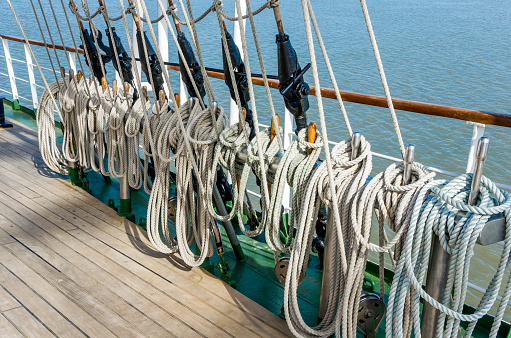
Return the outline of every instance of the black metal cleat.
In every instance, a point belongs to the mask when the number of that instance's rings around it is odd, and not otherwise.
[[[278,64],[279,90],[284,98],[286,108],[294,115],[297,128],[296,133],[302,129],[307,127],[307,119],[306,112],[309,108],[308,96],[310,92],[309,85],[303,80],[303,76],[310,67],[310,62],[302,69],[299,64],[295,50],[292,46],[288,35],[284,34],[278,34],[276,38],[278,57]]]
[[[103,49],[107,51],[107,55],[101,55],[96,46],[92,32],[91,33],[81,25],[82,35],[81,34],[82,43],[83,44],[79,46],[86,51],[86,56],[89,55],[85,59],[86,64],[87,64],[96,78],[101,82],[101,78],[105,76],[107,72],[105,68],[101,66],[101,62],[103,62],[103,65],[107,63],[111,60],[109,55],[109,49],[102,43],[101,34],[99,31],[96,37],[98,42],[98,46]],[[89,58],[90,60],[90,65],[89,62]]]
[[[152,80],[154,87],[155,92],[154,96],[159,99],[160,91],[163,89],[164,81],[162,74],[163,74],[158,57],[151,44],[145,32],[143,32],[143,38],[140,31],[137,31],[137,41],[141,63],[142,70],[146,76],[149,82]],[[149,61],[149,69],[147,64],[146,57]],[[144,49],[144,43],[142,39],[144,39],[145,43],[146,49]]]
[[[200,66],[195,56],[192,48],[184,33],[178,33],[178,42],[180,47],[183,54],[184,59],[180,57],[179,60],[180,67],[180,71],[183,81],[186,85],[187,91],[190,97],[197,97],[204,98],[205,95],[204,80],[203,76],[200,70]],[[186,70],[185,63],[190,68],[191,78],[190,78]],[[199,93],[197,93],[193,85],[194,81],[196,85]]]

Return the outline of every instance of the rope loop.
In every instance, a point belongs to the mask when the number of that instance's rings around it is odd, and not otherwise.
[[[272,8],[277,7],[281,4],[281,0],[268,0],[268,8]]]

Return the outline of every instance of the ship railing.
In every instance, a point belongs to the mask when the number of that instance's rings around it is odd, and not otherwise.
[[[44,90],[44,87],[36,83],[33,61],[27,46],[22,38],[4,35],[0,35],[3,47],[4,55],[0,55],[5,61],[7,68],[7,74],[0,71],[0,76],[7,77],[10,82],[11,92],[0,87],[0,91],[11,96],[14,109],[20,109],[20,99],[32,105],[34,111],[38,106],[38,89]],[[393,99],[394,108],[398,110],[427,115],[467,121],[472,127],[472,132],[470,136],[470,149],[467,162],[466,172],[474,172],[475,158],[478,140],[484,135],[485,125],[491,125],[511,128],[511,115],[502,114],[421,102],[398,99]],[[344,91],[339,91],[343,101],[366,105],[380,107],[388,107],[385,97]],[[31,46],[46,47],[66,52],[73,68],[76,73],[76,54],[84,54],[83,50],[65,46],[49,44],[34,40],[28,40]],[[284,113],[284,145],[286,149],[291,143],[292,139],[295,135],[292,124],[292,116],[287,109]],[[9,41],[23,44],[25,52],[25,60],[16,59],[12,57],[9,48]],[[27,73],[28,79],[21,78],[15,75],[14,71],[13,62],[27,64]],[[31,99],[20,95],[17,87],[16,80],[30,85]],[[451,177],[456,177],[462,174],[427,165],[428,170]],[[231,107],[229,117],[230,124],[238,123],[238,114],[236,105],[231,99]],[[209,77],[224,80],[223,70],[208,68],[207,72]],[[384,154],[372,152],[373,156],[390,162],[401,162],[402,159]],[[336,99],[336,94],[334,90],[329,88],[320,88],[322,98]],[[283,205],[286,210],[290,210],[290,197],[289,188],[286,193]],[[253,85],[264,86],[263,78],[252,75]],[[274,77],[267,79],[271,88],[277,89],[279,82]],[[484,293],[485,289],[469,282],[468,286],[477,292]],[[179,65],[166,62],[168,70],[179,71]],[[186,97],[185,85],[180,83],[182,103]],[[499,188],[511,191],[511,185],[500,183],[496,183]],[[262,196],[254,191],[248,190],[248,193],[259,198]],[[44,71],[51,72],[53,77],[53,70],[47,67],[41,66]],[[311,87],[310,95],[315,95],[315,88]],[[269,125],[260,124],[260,128],[267,128]],[[328,141],[333,146],[338,142]],[[142,82],[146,86],[150,89],[149,84]],[[163,50],[169,50],[165,44]],[[168,60],[168,54],[162,56]]]

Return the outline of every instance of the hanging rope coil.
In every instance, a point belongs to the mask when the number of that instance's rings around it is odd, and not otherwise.
[[[231,211],[228,215],[223,216],[216,213],[213,206],[213,198],[212,198],[216,172],[213,170],[209,173],[207,184],[207,200],[208,209],[212,217],[220,221],[226,221],[230,220],[237,215],[241,230],[246,235],[250,237],[255,237],[262,233],[264,227],[260,225],[257,229],[253,230],[246,229],[243,225],[243,209],[246,187],[251,168],[257,176],[261,177],[261,171],[263,170],[268,174],[269,182],[273,182],[273,175],[270,175],[268,170],[271,163],[279,150],[279,146],[276,138],[272,140],[270,127],[260,132],[262,144],[261,148],[266,149],[263,154],[264,160],[263,168],[261,168],[258,150],[257,139],[254,137],[246,149],[247,153],[247,162],[241,163],[236,159],[238,152],[240,152],[246,143],[245,133],[239,131],[239,124],[235,124],[221,132],[212,162],[212,168],[216,168],[218,164],[223,168],[229,171],[232,178],[239,174],[240,182],[233,181],[233,203]],[[246,122],[242,122],[246,132],[250,132],[250,125]],[[261,198],[261,205],[267,205],[263,195]],[[263,207],[263,218],[266,212]],[[282,134],[282,129],[280,128],[278,133]]]
[[[55,98],[59,92],[59,88],[65,86],[65,81],[62,79],[52,83],[48,87],[44,89],[41,95],[38,108],[36,111],[36,120],[38,131],[38,142],[41,155],[46,165],[52,170],[58,173],[68,175],[67,162],[61,152],[58,148],[56,140],[57,139],[55,131],[55,117],[54,112],[55,106],[52,98]]]
[[[127,140],[127,168],[128,182],[131,188],[138,189],[142,187],[142,183],[147,179],[147,171],[143,170],[141,164],[139,143],[140,145],[140,133],[143,129],[141,122],[145,115],[145,111],[148,111],[150,107],[150,102],[146,101],[146,106],[144,110],[142,100],[136,100],[131,109],[126,119],[125,126],[125,132]],[[133,88],[130,86],[131,95],[133,95]],[[145,162],[148,160],[147,157]],[[144,175],[144,180],[142,178]]]
[[[496,300],[505,274],[510,264],[511,242],[511,194],[498,189],[495,184],[484,176],[481,181],[481,191],[477,206],[472,206],[467,204],[472,178],[472,174],[465,174],[450,181],[444,180],[433,181],[422,188],[415,202],[408,232],[391,289],[387,314],[387,336],[403,336],[402,328],[408,325],[404,320],[403,314],[405,301],[409,293],[414,292],[413,303],[413,325],[415,333],[420,331],[420,322],[419,303],[420,297],[442,312],[437,330],[437,336],[456,337],[460,321],[469,322],[465,336],[470,336],[478,320],[487,313]],[[490,217],[503,212],[506,219],[506,233],[500,261],[487,290],[473,314],[462,314],[463,306],[467,290],[469,268],[476,241],[485,224]],[[453,256],[450,266],[444,297],[441,301],[436,301],[421,288],[427,268],[427,264],[430,253],[430,245],[433,232],[437,235],[444,250]],[[508,301],[511,295],[511,280],[509,276],[489,337],[496,337]],[[460,212],[464,212],[458,221],[454,220]]]
[[[190,266],[200,266],[212,252],[210,232],[211,219],[206,207],[202,208],[202,213],[196,215],[197,203],[203,203],[205,192],[195,189],[192,175],[205,186],[212,164],[213,154],[217,140],[216,136],[215,127],[223,130],[225,123],[225,116],[221,107],[217,109],[214,122],[210,109],[202,109],[197,98],[187,102],[179,108],[179,112],[172,110],[167,111],[168,104],[161,109],[158,116],[152,118],[154,128],[149,128],[151,122],[147,122],[148,129],[145,137],[148,142],[148,138],[152,132],[153,159],[155,164],[156,176],[150,196],[148,212],[148,233],[152,244],[160,251],[164,253],[172,253],[178,251],[185,262]],[[177,240],[171,237],[168,225],[168,199],[170,178],[169,163],[175,159],[176,172],[177,210],[175,225]],[[200,256],[193,253],[188,245],[194,240],[200,250]],[[193,150],[192,154],[187,153],[185,142],[185,138],[189,140]],[[184,135],[178,123],[178,112],[186,128]],[[191,161],[198,161],[199,172],[193,171]],[[195,193],[197,191],[198,202],[196,202]],[[164,237],[164,241],[160,235],[160,230]]]
[[[372,157],[369,143],[361,136],[360,153],[355,159],[350,160],[351,152],[351,139],[339,143],[332,150],[333,172],[336,194],[332,193],[326,161],[318,166],[307,183],[303,198],[297,225],[297,232],[294,244],[292,248],[289,265],[290,269],[287,273],[284,294],[284,307],[287,323],[292,333],[297,336],[312,337],[322,337],[331,335],[335,332],[339,336],[342,315],[346,310],[341,307],[344,295],[351,286],[347,278],[349,266],[343,266],[340,256],[344,255],[349,263],[359,252],[353,251],[351,246],[343,244],[343,240],[349,232],[350,222],[349,206],[368,177],[372,167]],[[326,314],[320,324],[315,327],[308,326],[304,321],[299,309],[297,289],[302,271],[307,268],[316,221],[321,203],[327,204],[330,213],[333,208],[338,208],[341,216],[341,228],[337,227],[333,221],[333,231],[330,235],[334,254],[331,279],[327,281],[330,285],[330,291]],[[334,200],[331,196],[338,196],[338,200]]]
[[[289,146],[281,160],[273,181],[271,200],[269,204],[270,207],[263,220],[263,226],[265,229],[266,242],[273,251],[284,253],[290,253],[292,237],[292,232],[298,219],[306,188],[306,184],[320,155],[323,142],[321,135],[317,134],[315,142],[311,143],[307,142],[307,129],[302,129],[298,134],[296,140]],[[284,193],[284,189],[286,182],[293,190],[292,208],[288,220],[288,228],[291,234],[288,234],[287,243],[283,244],[280,238],[280,227],[282,215],[281,207],[283,202]],[[312,151],[308,154],[310,148]]]
[[[421,188],[433,179],[436,174],[427,172],[424,166],[418,163],[413,164],[411,170],[411,180],[409,184],[403,185],[404,165],[394,163],[383,172],[377,175],[359,190],[350,209],[351,226],[347,230],[345,237],[349,239],[346,245],[359,253],[349,263],[347,279],[355,282],[350,282],[351,287],[346,292],[342,305],[344,314],[342,324],[343,336],[350,336],[355,334],[357,329],[357,308],[360,302],[368,251],[373,251],[379,253],[380,281],[380,297],[383,301],[384,291],[384,252],[389,254],[393,267],[397,268],[396,261],[399,259],[412,211],[413,204]],[[373,214],[375,215],[379,226],[379,245],[374,244],[369,241],[373,220]],[[408,304],[404,316],[410,319],[412,314],[410,303],[412,298],[408,296],[407,300]],[[396,234],[390,241],[384,223]],[[404,332],[411,334],[411,326],[402,328]]]

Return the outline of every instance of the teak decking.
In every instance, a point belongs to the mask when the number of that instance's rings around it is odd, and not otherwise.
[[[289,332],[284,321],[219,280],[200,269],[190,269],[181,264],[178,257],[169,257],[153,251],[144,231],[136,225],[118,216],[115,211],[81,189],[73,186],[64,179],[48,170],[40,157],[36,132],[14,121],[14,128],[0,131],[0,335],[7,336],[107,337],[111,336],[190,337],[198,336],[217,337],[288,336]]]

